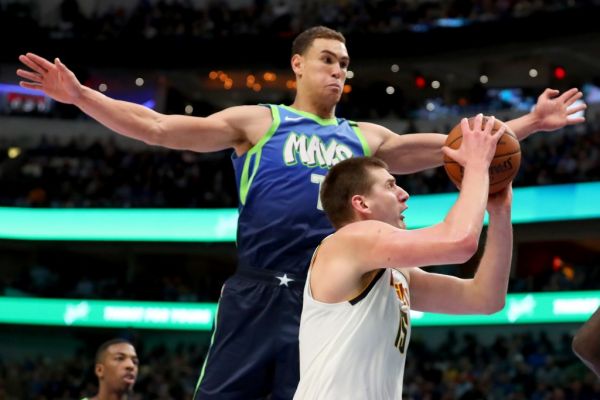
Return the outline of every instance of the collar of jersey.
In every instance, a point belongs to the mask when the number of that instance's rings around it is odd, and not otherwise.
[[[285,109],[296,114],[300,115],[317,123],[324,126],[334,125],[338,125],[338,121],[337,118],[323,119],[316,115],[308,112],[298,110],[290,106],[284,105],[280,105]]]

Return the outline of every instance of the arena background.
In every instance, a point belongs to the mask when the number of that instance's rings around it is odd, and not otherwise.
[[[228,151],[211,154],[168,151],[117,136],[71,107],[58,104],[38,93],[18,88],[17,55],[31,51],[50,58],[59,56],[86,84],[113,97],[138,102],[161,112],[204,116],[228,106],[262,102],[291,103],[294,85],[289,63],[291,39],[302,29],[320,23],[342,31],[347,37],[352,73],[337,115],[380,123],[398,132],[447,132],[464,116],[485,112],[505,120],[528,112],[544,88],[582,88],[588,107],[585,124],[549,134],[540,133],[522,142],[523,162],[515,183],[515,252],[507,305],[500,314],[482,318],[443,318],[432,315],[415,315],[405,378],[405,399],[599,399],[600,383],[573,355],[569,345],[574,332],[600,304],[600,31],[600,1],[484,1],[316,0],[296,2],[281,0],[184,1],[0,0],[0,298],[0,399],[71,399],[94,394],[93,353],[100,342],[118,335],[133,340],[142,359],[135,399],[190,399],[210,340],[212,318],[222,282],[235,271],[235,212],[237,197]],[[439,220],[457,193],[441,168],[397,179],[413,195],[407,217],[409,229]],[[460,266],[439,267],[437,271],[469,277],[475,262]]]

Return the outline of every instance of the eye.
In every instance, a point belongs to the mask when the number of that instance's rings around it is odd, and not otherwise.
[[[343,69],[347,69],[349,65],[349,63],[344,61],[340,62],[340,67]]]
[[[324,58],[324,62],[328,64],[331,64],[333,61],[331,56],[325,56]]]

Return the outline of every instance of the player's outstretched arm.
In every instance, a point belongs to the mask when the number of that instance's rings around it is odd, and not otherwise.
[[[443,155],[441,150],[447,135],[434,133],[419,133],[399,135],[384,127],[370,123],[360,123],[359,126],[365,135],[374,155],[384,160],[390,167],[390,172],[397,174],[408,174],[443,165]],[[507,126],[522,140],[537,131],[553,131],[568,125],[572,125],[584,122],[586,118],[574,116],[575,114],[586,109],[586,103],[574,105],[576,101],[581,99],[583,95],[578,89],[574,88],[561,93],[557,90],[547,89],[540,95],[533,111],[521,117],[507,122]]]
[[[600,308],[598,308],[594,314],[590,318],[578,331],[573,339],[572,346],[574,352],[583,362],[585,364],[600,377]]]
[[[28,53],[18,58],[30,70],[18,69],[16,74],[25,80],[20,83],[25,88],[41,90],[47,95],[57,101],[75,105],[88,115],[117,133],[152,144],[177,149],[184,149],[202,152],[214,151],[232,147],[238,149],[247,146],[246,132],[248,127],[267,130],[270,123],[270,112],[267,108],[258,106],[234,107],[204,118],[176,115],[164,115],[143,106],[128,102],[115,100],[81,84],[73,72],[66,67],[57,57],[53,63],[32,53]],[[254,127],[258,120],[260,127]]]

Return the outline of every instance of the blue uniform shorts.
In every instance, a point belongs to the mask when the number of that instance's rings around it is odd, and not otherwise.
[[[225,282],[219,302],[211,345],[194,396],[194,400],[250,400],[267,398],[271,400],[292,400],[299,380],[299,328],[305,279],[292,274],[261,269],[239,269],[239,270]]]

